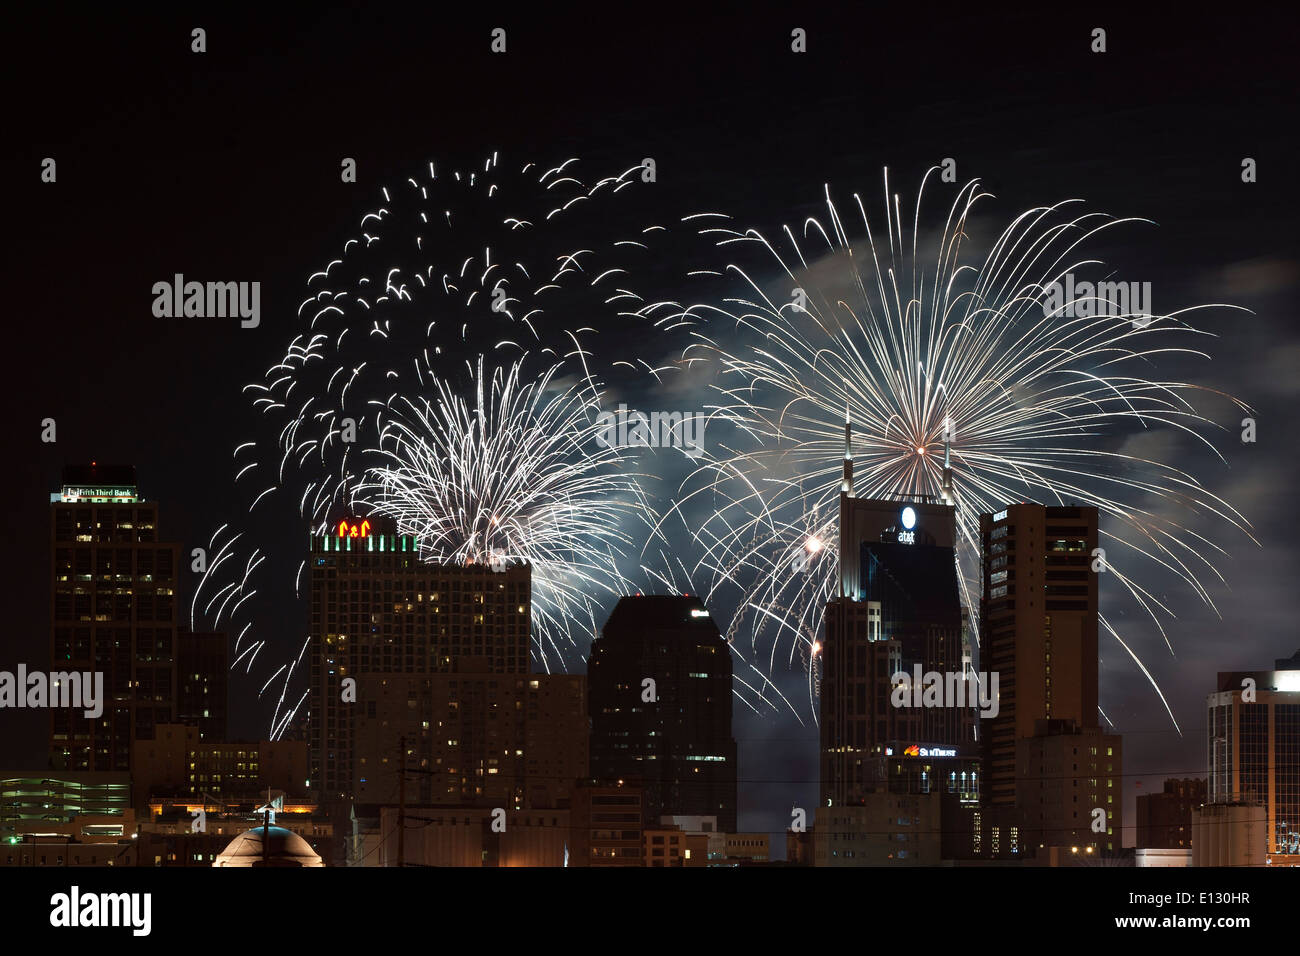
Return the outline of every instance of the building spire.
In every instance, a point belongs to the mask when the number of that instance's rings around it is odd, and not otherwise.
[[[953,431],[951,419],[945,418],[942,437],[943,437],[944,458],[942,476],[941,499],[945,504],[955,505],[950,457],[950,447]]]
[[[853,460],[851,442],[851,427],[848,401],[846,398],[845,425],[845,440],[842,487],[841,491],[850,497],[854,497]]]

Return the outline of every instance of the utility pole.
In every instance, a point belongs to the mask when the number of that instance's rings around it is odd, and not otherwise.
[[[400,737],[399,772],[399,804],[397,850],[397,867],[404,867],[405,800],[405,779],[406,759],[405,736]]]
[[[263,866],[269,866],[270,816],[270,788],[268,785],[268,798],[264,816],[263,845]]]

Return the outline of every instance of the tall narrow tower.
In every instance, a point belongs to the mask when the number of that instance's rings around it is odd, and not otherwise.
[[[940,497],[944,504],[956,506],[953,492],[953,483],[950,456],[950,449],[953,429],[950,417],[945,417],[942,436],[943,440],[944,456]]]
[[[842,493],[850,497],[854,497],[853,460],[851,442],[851,427],[849,415],[849,408],[846,401],[846,413],[844,430],[845,436],[845,443],[843,469]]]
[[[1010,806],[1016,804],[1020,742],[1037,735],[1039,721],[1069,721],[1088,733],[1098,727],[1098,574],[1088,570],[1099,536],[1097,508],[1013,503],[994,514],[981,514],[980,663],[983,671],[1000,673],[1000,712],[985,721],[982,743],[985,750],[985,796],[992,805]]]

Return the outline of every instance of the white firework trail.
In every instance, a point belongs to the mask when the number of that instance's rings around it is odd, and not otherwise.
[[[1212,609],[1208,580],[1220,580],[1224,548],[1189,524],[1205,518],[1254,540],[1245,517],[1183,468],[1124,450],[1117,442],[1140,431],[1190,436],[1221,459],[1206,434],[1224,426],[1199,412],[1196,400],[1220,399],[1247,412],[1244,403],[1211,389],[1151,377],[1161,360],[1209,357],[1191,342],[1209,334],[1186,321],[1193,309],[1158,315],[1125,314],[1110,295],[1057,303],[1048,293],[1064,276],[1102,269],[1083,252],[1099,233],[1133,221],[1075,210],[1078,199],[1027,210],[1016,217],[982,255],[969,256],[971,207],[985,196],[974,181],[959,189],[929,255],[920,242],[922,196],[933,169],[924,178],[910,222],[885,173],[884,235],[874,231],[859,195],[852,196],[853,229],[825,189],[825,213],[774,242],[755,231],[722,230],[718,246],[758,252],[757,266],[728,265],[726,273],[744,289],[718,305],[662,306],[669,315],[707,320],[686,352],[687,361],[716,363],[718,401],[709,424],[730,423],[736,447],[714,447],[683,487],[674,513],[686,518],[703,555],[696,570],[710,578],[706,601],[730,593],[738,608],[727,637],[774,670],[800,659],[807,672],[808,709],[816,719],[817,658],[825,608],[838,586],[838,509],[846,412],[851,423],[857,496],[940,495],[947,430],[956,501],[958,581],[973,621],[978,615],[979,517],[1019,500],[1098,507],[1109,576],[1150,617],[1172,653],[1166,622],[1175,611],[1148,583],[1151,572],[1172,574]],[[1103,614],[1101,632],[1116,641],[1146,675],[1177,729],[1172,709],[1131,643]]]

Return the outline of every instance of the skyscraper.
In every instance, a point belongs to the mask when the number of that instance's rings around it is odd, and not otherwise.
[[[418,736],[407,746],[421,754],[414,760],[437,760],[432,744],[435,734],[464,756],[450,765],[457,776],[497,776],[488,762],[523,746],[493,739],[440,736],[446,720],[468,705],[454,671],[483,677],[484,705],[505,706],[505,699],[488,700],[493,675],[512,678],[529,673],[530,568],[516,565],[498,571],[487,565],[451,566],[420,562],[414,537],[398,535],[381,522],[360,518],[342,520],[332,534],[310,537],[311,622],[311,785],[327,804],[355,799],[357,782],[384,775],[391,786],[398,768],[400,728],[393,726],[391,689],[400,686],[400,709],[419,712]],[[434,675],[446,675],[445,691],[434,691]],[[358,734],[366,736],[369,752],[357,753]],[[504,753],[487,755],[488,745]]]
[[[1238,804],[1261,807],[1267,835],[1266,852],[1273,864],[1300,864],[1300,650],[1289,659],[1277,659],[1274,671],[1218,673],[1217,691],[1207,698],[1208,804]]]
[[[637,780],[643,787],[645,820],[656,825],[662,815],[715,816],[722,831],[735,832],[737,820],[737,749],[732,733],[732,670],[729,646],[699,599],[686,596],[634,596],[621,598],[592,647],[588,663],[588,696],[591,719],[591,773],[599,781]]]
[[[1037,721],[1063,720],[1074,722],[1082,732],[1098,726],[1098,574],[1091,569],[1098,538],[1098,512],[1093,507],[1046,507],[1035,504],[1013,504],[998,513],[981,515],[981,670],[999,675],[998,715],[981,723],[985,760],[985,798],[992,806],[1011,806],[1016,802],[1016,742],[1035,736]]]
[[[177,576],[179,545],[160,540],[158,504],[146,501],[138,494],[134,467],[92,465],[65,467],[61,491],[51,494],[51,671],[103,672],[104,680],[103,714],[89,719],[80,707],[51,709],[49,748],[51,767],[60,770],[129,771],[133,741],[152,739],[154,726],[175,720],[177,694]]]
[[[892,695],[896,675],[935,674],[965,676],[969,670],[965,644],[964,616],[955,567],[955,507],[926,496],[907,495],[895,500],[855,498],[850,428],[845,424],[846,441],[840,502],[840,594],[827,605],[821,660],[821,806],[861,805],[867,794],[883,791],[906,776],[891,773],[891,758],[913,747],[941,745],[955,753],[974,739],[972,699],[962,704],[946,700],[942,706],[895,706]],[[929,781],[938,768],[919,769]],[[973,774],[977,769],[973,760],[961,769]],[[965,793],[978,787],[967,778]]]
[[[197,633],[183,630],[178,634],[177,647],[178,696],[177,709],[177,722],[197,727],[203,740],[223,741],[229,739],[228,718],[228,697],[229,655],[227,638],[224,633]]]

